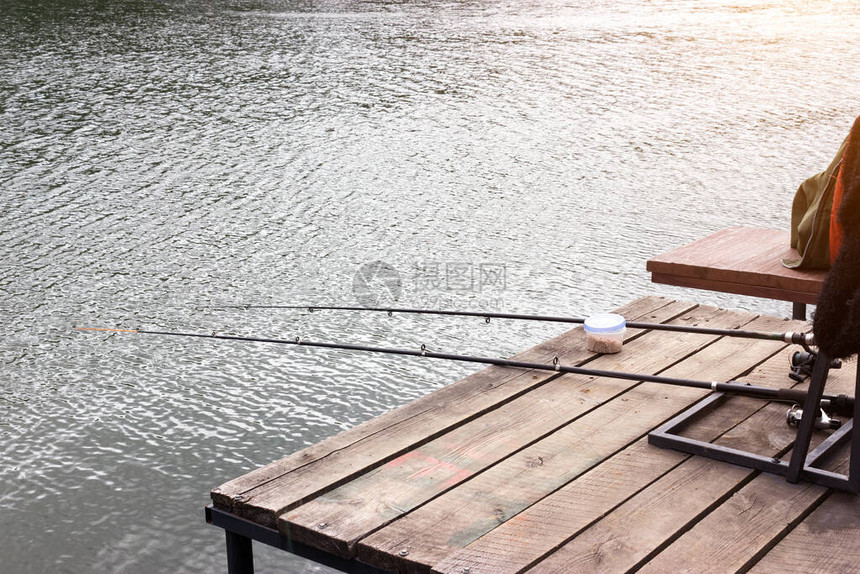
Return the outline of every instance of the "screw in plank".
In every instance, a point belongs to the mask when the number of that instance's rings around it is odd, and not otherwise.
[[[406,556],[409,554],[409,550],[405,548],[400,551],[400,556]]]
[[[328,525],[328,523],[324,522],[323,522],[319,524],[318,527],[320,530],[325,529]]]
[[[470,567],[464,567],[462,571],[463,574],[469,574],[470,572]]]

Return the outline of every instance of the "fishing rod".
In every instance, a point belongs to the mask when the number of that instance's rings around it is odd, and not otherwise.
[[[307,347],[419,357],[484,364],[533,370],[539,370],[662,384],[702,389],[768,400],[782,401],[803,404],[807,392],[788,388],[771,388],[744,384],[733,381],[723,383],[614,371],[562,365],[557,357],[550,363],[538,363],[496,358],[445,353],[430,351],[423,344],[419,350],[380,347],[341,343],[307,341],[300,338],[284,339],[230,335],[213,333],[209,334],[169,331],[161,331],[134,329],[119,329],[96,327],[75,327],[79,331],[124,333],[247,342],[280,344]],[[823,395],[821,408],[833,414],[845,416],[853,416],[854,398],[843,395]]]
[[[583,324],[586,318],[538,315],[470,311],[463,311],[397,308],[382,308],[351,306],[282,305],[232,305],[216,307],[227,309],[285,309],[298,310],[303,309],[309,312],[327,311],[383,312],[391,316],[395,313],[471,317],[481,317],[488,323],[492,318],[579,324]],[[813,333],[785,332],[766,332],[735,329],[726,329],[641,322],[626,322],[627,327],[638,329],[669,331],[778,341],[794,344],[800,344],[807,348],[815,343]]]

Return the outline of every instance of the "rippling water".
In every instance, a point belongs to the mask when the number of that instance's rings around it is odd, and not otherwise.
[[[650,285],[644,266],[648,257],[731,224],[787,228],[792,195],[801,179],[825,167],[860,108],[860,8],[852,1],[647,0],[399,1],[4,1],[0,13],[0,311],[0,551],[2,572],[210,572],[224,569],[223,533],[202,521],[209,488],[455,380],[478,367],[363,355],[126,335],[81,335],[72,326],[86,324],[313,338],[505,356],[560,332],[558,327],[529,324],[297,312],[219,310],[212,306],[244,303],[355,302],[354,277],[364,263],[383,260],[401,280],[400,305],[580,314],[612,308],[649,292],[786,316],[787,304]],[[317,570],[280,552],[257,547],[259,572]]]

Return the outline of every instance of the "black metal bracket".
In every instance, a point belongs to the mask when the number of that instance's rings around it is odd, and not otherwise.
[[[724,398],[723,393],[714,393],[664,424],[649,434],[649,443],[662,448],[668,448],[786,477],[787,481],[795,483],[801,480],[852,493],[860,493],[860,431],[854,432],[854,422],[860,420],[860,401],[855,400],[853,419],[844,424],[810,453],[809,449],[821,399],[832,362],[827,355],[819,351],[810,383],[790,461],[786,462],[779,459],[726,447],[681,436],[678,431],[697,417],[719,406]],[[815,468],[848,440],[851,440],[849,472],[845,475]],[[855,387],[855,398],[860,394],[860,367],[858,369]]]
[[[276,529],[266,527],[235,515],[228,511],[209,505],[205,509],[206,522],[224,529],[226,533],[228,568],[228,574],[254,574],[252,544],[253,540],[288,552],[347,574],[388,574],[389,571],[376,568],[354,559],[345,559],[285,537]]]

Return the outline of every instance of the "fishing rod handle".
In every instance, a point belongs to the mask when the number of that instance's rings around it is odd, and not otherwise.
[[[828,412],[834,415],[844,416],[849,417],[853,416],[854,402],[855,398],[842,394],[835,396],[825,396],[822,400],[822,407]],[[784,388],[777,391],[777,400],[794,402],[799,404],[803,404],[807,396],[807,391],[796,389],[788,389]]]

